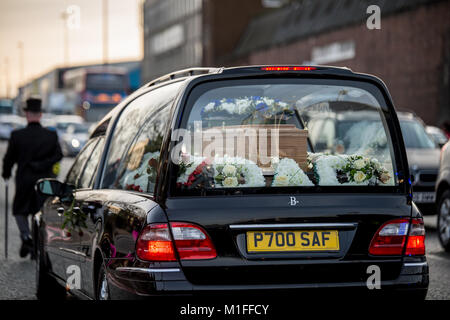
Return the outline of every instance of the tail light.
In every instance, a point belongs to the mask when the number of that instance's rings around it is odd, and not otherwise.
[[[205,231],[200,227],[192,224],[180,222],[171,222],[170,226],[172,230],[173,238],[173,242],[170,234],[168,224],[151,224],[145,227],[141,233],[137,241],[137,255],[141,260],[156,261],[176,261],[175,250],[181,260],[189,260],[212,259],[217,256],[215,248],[211,240]]]
[[[144,228],[139,237],[137,241],[136,249],[137,255],[140,259],[144,260],[155,261],[176,261],[174,247],[172,242],[167,224],[150,224]]]
[[[381,226],[372,240],[369,249],[369,253],[372,255],[402,255],[405,244],[407,240],[405,254],[408,255],[425,255],[425,231],[424,224],[422,219],[412,219],[411,221],[408,219],[397,219],[389,221]]]
[[[414,255],[425,255],[425,230],[424,223],[422,219],[412,219],[409,235],[406,248],[405,254],[409,256]]]

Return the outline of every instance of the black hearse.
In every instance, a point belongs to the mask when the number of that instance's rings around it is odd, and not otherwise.
[[[428,285],[428,270],[424,244],[425,232],[421,214],[412,201],[410,174],[400,127],[390,95],[381,80],[369,75],[354,73],[350,69],[321,66],[248,66],[250,67],[181,70],[150,82],[117,106],[100,122],[84,148],[77,157],[64,183],[49,179],[37,183],[37,189],[49,198],[34,219],[34,235],[37,246],[37,294],[41,298],[58,295],[62,285],[78,296],[95,299],[123,299],[160,295],[246,293],[272,294],[286,292],[296,295],[314,288],[350,288],[363,291],[391,292],[400,297],[425,298]],[[353,119],[336,134],[329,121]]]

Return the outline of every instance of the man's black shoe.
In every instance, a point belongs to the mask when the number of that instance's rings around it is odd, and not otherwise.
[[[22,240],[22,243],[19,254],[21,258],[27,257],[26,256],[30,253],[32,253],[33,248],[33,244],[32,239],[28,239],[26,240]]]

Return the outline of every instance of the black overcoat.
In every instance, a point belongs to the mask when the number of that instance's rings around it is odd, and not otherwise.
[[[40,209],[41,201],[34,188],[36,181],[42,178],[54,177],[52,170],[54,164],[61,160],[63,155],[58,140],[57,133],[42,127],[39,123],[29,123],[27,127],[12,132],[9,142],[7,151],[3,160],[3,177],[8,179],[11,175],[11,171],[14,164],[17,164],[16,181],[16,192],[13,205],[13,215],[23,215],[34,214]]]

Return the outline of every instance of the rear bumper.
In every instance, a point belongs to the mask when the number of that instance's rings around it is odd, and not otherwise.
[[[196,285],[189,282],[179,268],[162,269],[126,268],[111,270],[108,275],[111,299],[143,299],[154,296],[204,296],[208,297],[224,295],[241,296],[265,296],[277,294],[300,295],[307,292],[308,296],[314,292],[336,291],[340,292],[345,291],[353,292],[358,294],[362,293],[373,294],[391,292],[401,296],[402,291],[422,293],[425,297],[429,282],[429,271],[427,262],[408,262],[404,263],[399,277],[395,280],[381,281],[379,290],[375,289],[369,290],[366,281],[356,282],[322,283],[292,284],[264,284],[242,285]]]

